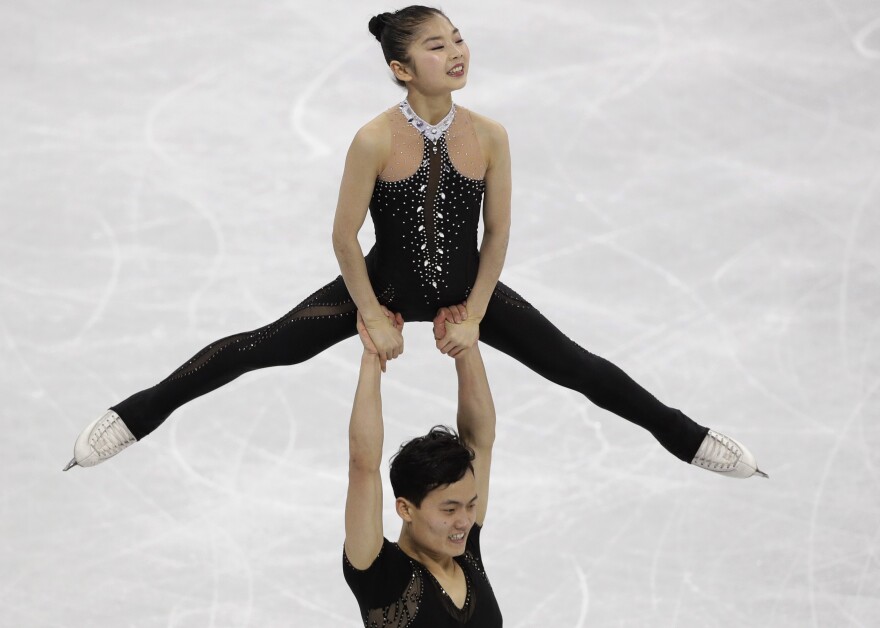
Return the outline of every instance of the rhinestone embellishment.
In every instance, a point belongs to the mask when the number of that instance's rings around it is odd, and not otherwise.
[[[434,144],[433,149],[434,154],[438,151],[436,144],[453,122],[455,114],[456,108],[454,104],[447,115],[437,125],[431,125],[416,114],[406,99],[399,104],[400,110],[411,125]]]

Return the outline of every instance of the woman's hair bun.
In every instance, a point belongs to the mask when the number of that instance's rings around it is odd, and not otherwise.
[[[381,42],[381,37],[384,30],[393,15],[387,12],[378,15],[371,18],[369,22],[368,28],[371,34],[375,36],[377,40]]]

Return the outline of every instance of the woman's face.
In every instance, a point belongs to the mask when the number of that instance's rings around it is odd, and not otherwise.
[[[439,93],[460,89],[466,85],[470,56],[469,50],[458,29],[444,17],[439,15],[431,18],[422,25],[416,37],[407,50],[411,60],[409,68],[413,76],[411,86],[427,94]]]
[[[408,509],[411,537],[420,550],[434,555],[457,556],[464,554],[468,535],[475,521],[477,501],[475,475],[469,470],[462,479],[455,483],[431,491],[424,499],[419,509],[411,506]]]

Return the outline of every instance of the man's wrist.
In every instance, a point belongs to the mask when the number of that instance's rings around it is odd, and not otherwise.
[[[479,347],[479,342],[475,342],[474,345],[465,350],[462,351],[456,355],[454,359],[458,365],[464,367],[476,361],[480,360]]]
[[[371,352],[365,348],[363,352],[361,360],[363,365],[380,364],[380,360],[378,354]]]

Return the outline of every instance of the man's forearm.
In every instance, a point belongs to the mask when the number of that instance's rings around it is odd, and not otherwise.
[[[361,360],[360,373],[352,410],[349,431],[350,464],[361,468],[378,469],[381,464],[382,451],[384,435],[380,387],[381,377],[381,368],[379,358],[365,351]]]
[[[458,430],[462,437],[472,448],[490,448],[494,442],[496,417],[494,405],[482,358],[477,345],[455,359],[458,378]]]

